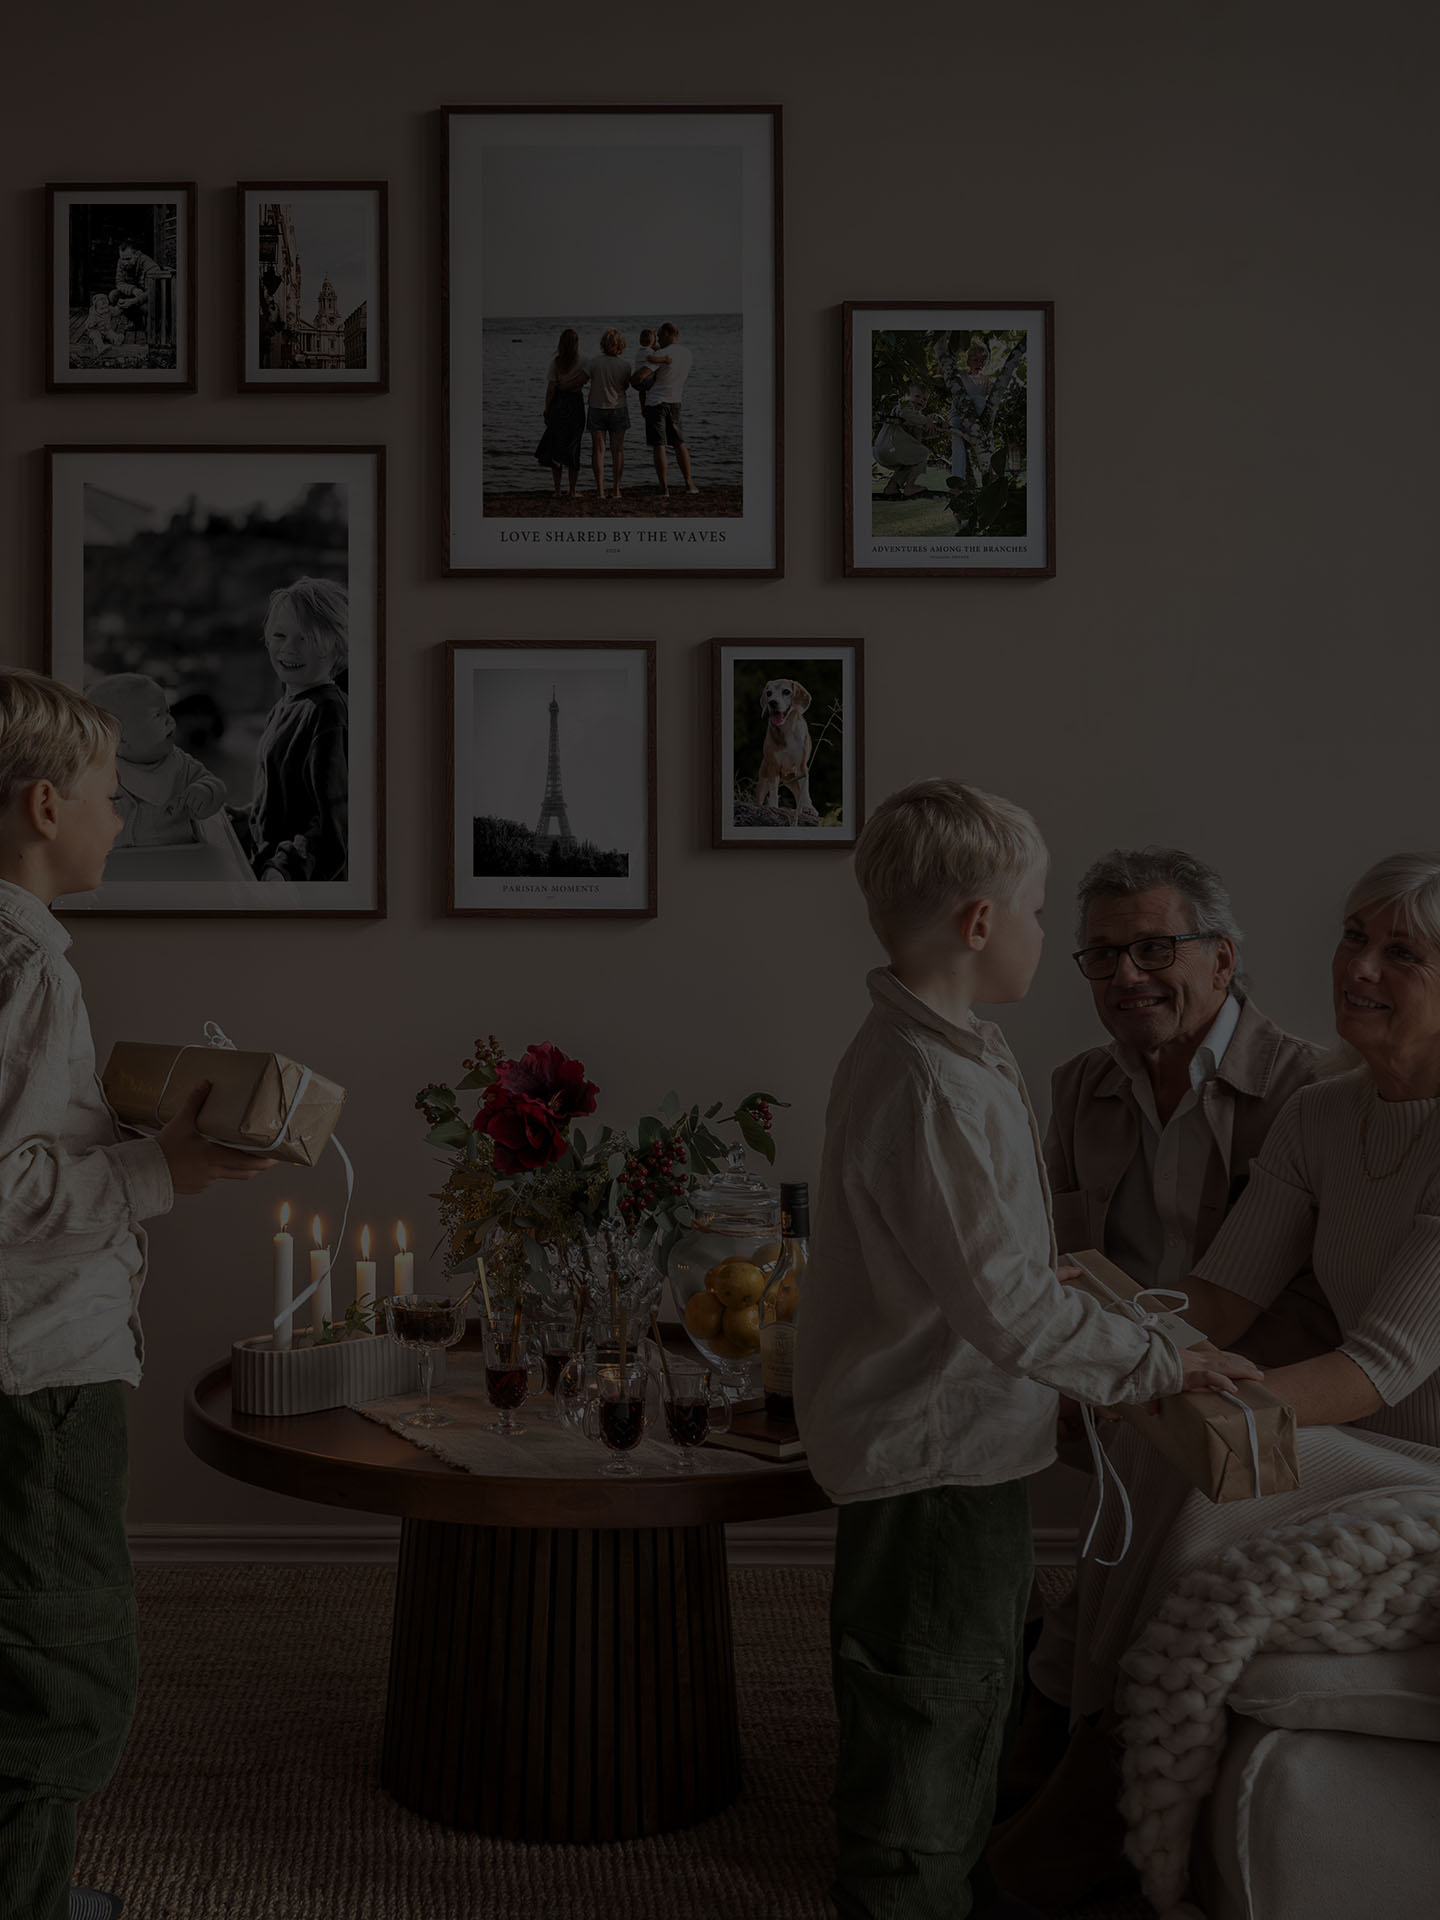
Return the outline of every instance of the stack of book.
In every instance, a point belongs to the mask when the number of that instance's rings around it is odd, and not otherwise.
[[[727,1431],[710,1433],[706,1445],[741,1451],[777,1462],[799,1459],[804,1456],[804,1447],[795,1422],[777,1419],[766,1413],[763,1398],[735,1402],[731,1410],[731,1424]]]

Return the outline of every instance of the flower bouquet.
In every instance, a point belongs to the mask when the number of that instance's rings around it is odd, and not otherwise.
[[[766,1093],[750,1093],[725,1115],[721,1103],[684,1108],[673,1092],[626,1131],[604,1125],[589,1139],[577,1123],[595,1113],[598,1091],[581,1064],[548,1042],[529,1046],[518,1059],[509,1058],[494,1035],[477,1043],[456,1086],[429,1083],[415,1099],[429,1126],[427,1140],[449,1155],[450,1172],[438,1195],[448,1274],[479,1271],[492,1312],[503,1302],[527,1314],[571,1315],[578,1330],[587,1312],[608,1309],[611,1337],[623,1339],[625,1322],[637,1333],[659,1300],[667,1250],[691,1222],[687,1200],[693,1176],[711,1178],[728,1151],[716,1128],[734,1124],[746,1144],[773,1163],[772,1107],[787,1104]],[[472,1118],[461,1113],[461,1096],[481,1095]]]

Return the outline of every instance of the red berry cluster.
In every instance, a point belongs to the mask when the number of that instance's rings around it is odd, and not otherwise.
[[[433,1096],[449,1090],[443,1088],[437,1083],[430,1083],[418,1093],[415,1099],[415,1108],[422,1112],[431,1125],[437,1125],[443,1116],[442,1110],[433,1103]]]
[[[751,1110],[764,1129],[768,1132],[773,1131],[772,1112],[768,1102],[761,1100],[755,1102]]]
[[[474,1071],[478,1066],[485,1064],[493,1068],[498,1066],[505,1058],[503,1047],[493,1033],[486,1039],[477,1039],[474,1043],[474,1055],[462,1060],[462,1069],[467,1073]]]
[[[633,1232],[646,1212],[667,1194],[682,1195],[686,1187],[686,1174],[676,1169],[685,1167],[688,1157],[684,1142],[672,1136],[655,1140],[648,1148],[638,1149],[630,1154],[620,1175],[618,1206],[624,1226]]]

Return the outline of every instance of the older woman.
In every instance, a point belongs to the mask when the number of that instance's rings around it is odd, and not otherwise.
[[[1080,1636],[1071,1707],[1076,1732],[1064,1763],[992,1850],[992,1865],[1009,1889],[1048,1907],[1077,1896],[1104,1852],[1067,1846],[1072,1834],[1094,1837],[1111,1778],[1106,1728],[1113,1707],[1120,1657],[1181,1575],[1258,1534],[1323,1516],[1349,1497],[1440,1486],[1440,853],[1394,855],[1368,870],[1350,891],[1331,970],[1337,1032],[1353,1065],[1298,1091],[1282,1110],[1252,1166],[1250,1184],[1188,1282],[1187,1320],[1231,1348],[1309,1262],[1341,1329],[1334,1350],[1268,1372],[1265,1385],[1296,1410],[1301,1485],[1296,1492],[1214,1507],[1128,1427],[1111,1429],[1109,1449],[1135,1506],[1135,1544],[1118,1567],[1081,1566]],[[1118,1523],[1097,1544],[1096,1559],[1110,1559],[1119,1549]],[[1044,1859],[1032,1869],[1041,1833]]]
[[[622,357],[628,344],[624,336],[612,326],[600,336],[601,353],[585,363],[590,382],[586,427],[592,436],[592,469],[599,498],[607,497],[604,476],[604,446],[608,439],[613,497],[619,500],[624,469],[624,437],[630,423],[627,395],[632,373],[631,364]]]

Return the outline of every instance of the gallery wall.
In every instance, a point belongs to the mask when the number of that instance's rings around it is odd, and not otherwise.
[[[814,1177],[829,1071],[865,1008],[864,971],[878,960],[843,853],[709,850],[704,643],[711,637],[865,640],[868,794],[944,771],[1030,805],[1053,849],[1050,946],[1030,1000],[1005,1018],[1043,1111],[1050,1067],[1098,1035],[1070,960],[1072,887],[1086,862],[1115,843],[1177,842],[1215,863],[1231,882],[1258,1001],[1287,1026],[1328,1034],[1326,968],[1337,902],[1355,873],[1387,850],[1435,843],[1433,573],[1436,255],[1432,242],[1434,15],[1416,6],[1072,4],[957,12],[732,0],[728,8],[659,16],[644,43],[621,38],[621,16],[559,0],[542,9],[362,0],[269,23],[165,0],[127,11],[79,1],[7,24],[1,253],[8,264],[0,387],[3,658],[39,666],[44,610],[41,446],[69,442],[383,443],[388,449],[389,917],[382,921],[113,920],[72,923],[101,1055],[115,1037],[190,1040],[213,1018],[241,1043],[286,1050],[347,1084],[359,1221],[382,1234],[399,1215],[430,1245],[437,1174],[412,1099],[492,1029],[514,1047],[549,1038],[584,1060],[607,1115],[624,1121],[667,1090],[726,1101],[762,1084],[794,1103],[776,1119],[783,1176]],[[439,114],[443,103],[780,103],[785,111],[786,573],[778,580],[450,581],[439,575]],[[505,639],[654,639],[658,645],[659,916],[649,921],[448,920],[443,916],[443,643]],[[845,580],[841,573],[840,302],[1054,300],[1058,573],[1052,581]],[[132,1520],[144,1527],[322,1528],[347,1516],[246,1489],[203,1468],[182,1446],[179,1405],[190,1380],[264,1319],[274,1209],[336,1206],[338,1177],[329,1167],[184,1201],[153,1229],[145,1385],[135,1400]],[[390,182],[391,384],[385,397],[237,394],[234,183],[284,178]],[[44,393],[43,183],[149,178],[199,182],[199,388],[194,396]],[[638,215],[577,179],[573,220],[610,223],[622,248]],[[1063,1521],[1072,1492],[1052,1477],[1037,1501],[1041,1523]]]

